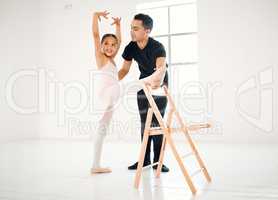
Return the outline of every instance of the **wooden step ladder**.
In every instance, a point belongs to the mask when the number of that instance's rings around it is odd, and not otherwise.
[[[170,144],[169,145],[180,168],[187,184],[194,196],[196,194],[197,190],[191,178],[197,174],[202,172],[208,182],[211,182],[211,178],[207,170],[203,161],[200,156],[198,151],[189,133],[189,132],[211,127],[211,125],[207,123],[190,125],[185,124],[182,119],[176,107],[167,87],[163,85],[163,96],[167,97],[170,108],[167,118],[166,125],[153,98],[151,93],[151,89],[147,85],[143,84],[143,89],[148,100],[150,106],[147,113],[147,117],[145,127],[138,163],[137,171],[136,172],[134,185],[137,189],[139,186],[140,180],[143,168],[143,164],[145,156],[146,149],[149,136],[158,135],[163,135],[163,139],[159,161],[148,166],[147,167],[158,165],[156,172],[156,178],[160,177],[161,170],[164,157],[166,144]],[[182,132],[187,140],[192,151],[188,154],[183,157],[186,157],[191,155],[195,156],[200,167],[201,168],[190,175],[183,163],[183,158],[179,154],[172,138],[172,133],[176,132]],[[171,126],[173,119],[174,114],[175,115],[181,128],[172,128]],[[151,127],[151,125],[153,114],[154,114],[159,123],[159,127]]]

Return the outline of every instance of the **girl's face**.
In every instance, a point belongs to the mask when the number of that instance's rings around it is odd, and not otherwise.
[[[107,57],[111,57],[115,56],[117,49],[118,45],[116,39],[112,37],[107,37],[107,39],[106,37],[101,45],[102,53],[104,53]]]

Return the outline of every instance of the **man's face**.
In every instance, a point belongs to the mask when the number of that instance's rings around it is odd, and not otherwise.
[[[150,30],[149,29],[145,29],[143,26],[143,24],[141,20],[136,20],[134,19],[131,24],[131,35],[132,41],[138,42],[143,40],[147,38],[150,32]]]

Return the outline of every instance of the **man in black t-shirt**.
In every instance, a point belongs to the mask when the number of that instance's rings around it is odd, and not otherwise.
[[[143,14],[137,14],[132,21],[131,28],[131,33],[132,41],[126,46],[122,56],[124,59],[123,65],[118,74],[119,80],[123,79],[130,69],[133,59],[137,62],[141,73],[139,79],[143,79],[145,83],[149,85],[154,89],[160,87],[162,82],[166,85],[168,85],[168,77],[166,61],[166,53],[163,45],[149,36],[153,26],[153,21],[151,17],[147,15]],[[150,155],[150,150],[151,142],[153,142],[153,147],[154,155],[153,162],[158,162],[160,154],[160,150],[162,145],[163,135],[158,135],[156,136],[150,136],[147,145],[146,153],[144,161],[144,166],[151,164]],[[137,94],[137,102],[140,115],[141,127],[141,139],[143,139],[143,135],[145,127],[147,113],[149,106],[148,101],[143,90],[140,90]],[[163,118],[167,104],[167,100],[166,96],[158,96],[152,95]],[[155,116],[153,114],[152,127],[159,126],[159,124]],[[129,170],[137,170],[138,161],[136,163],[128,167]],[[169,170],[164,164],[162,167],[161,172],[168,172]],[[157,169],[157,164],[152,168]]]

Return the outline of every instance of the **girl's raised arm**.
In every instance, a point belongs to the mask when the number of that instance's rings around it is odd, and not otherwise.
[[[93,14],[93,18],[92,29],[94,41],[95,53],[97,59],[98,59],[101,53],[101,46],[99,30],[98,20],[101,21],[101,17],[103,17],[107,19],[108,19],[107,15],[110,14],[106,11],[102,12],[96,12]]]
[[[121,39],[122,41],[121,36],[121,25],[120,21],[121,23],[121,18],[117,17],[113,17],[111,18],[115,21],[110,25],[115,25],[116,27],[116,35],[118,42],[118,47],[117,51],[119,50],[121,43]]]

